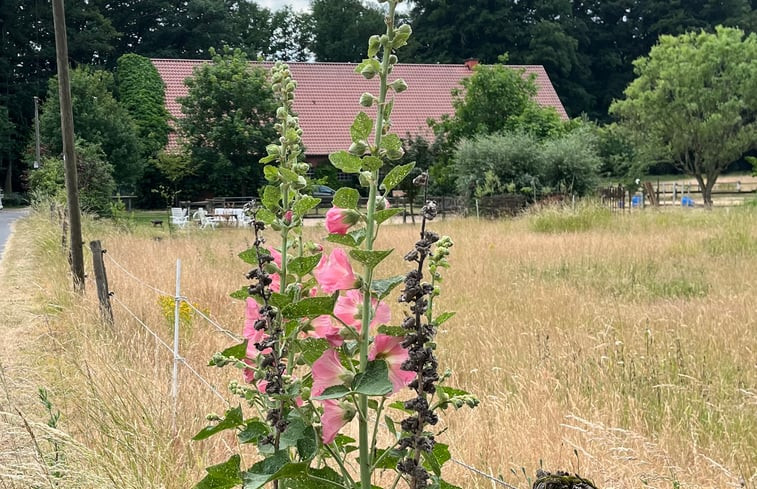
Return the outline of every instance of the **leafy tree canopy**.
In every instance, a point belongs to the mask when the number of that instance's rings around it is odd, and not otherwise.
[[[137,134],[137,127],[129,114],[113,97],[114,80],[111,73],[86,67],[80,67],[71,71],[71,89],[75,135],[87,142],[100,146],[105,155],[105,160],[114,167],[114,176],[121,191],[125,193],[133,191],[142,174],[144,162],[140,156],[142,150]],[[50,79],[47,97],[42,106],[40,120],[40,138],[48,153],[56,156],[62,152],[62,146],[57,76]]]
[[[718,177],[729,165],[757,145],[757,38],[755,34],[747,36],[739,29],[718,27],[713,35],[704,31],[676,36],[662,36],[647,56],[634,61],[637,77],[625,91],[625,99],[612,103],[611,112],[618,116],[623,124],[636,134],[637,143],[649,156],[671,161],[688,174],[696,178],[703,190],[704,204],[712,205],[711,191]]]
[[[311,24],[313,31],[312,50],[318,61],[360,62],[366,57],[367,47],[366,41],[371,35],[384,30],[384,16],[381,10],[375,5],[368,5],[359,0],[312,0],[311,5]]]
[[[260,183],[261,167],[258,161],[265,153],[265,148],[275,136],[273,126],[276,104],[264,70],[250,65],[244,52],[225,47],[220,54],[211,48],[212,62],[203,64],[195,69],[193,76],[186,81],[189,90],[187,96],[179,99],[184,116],[180,121],[180,128],[188,151],[201,167],[199,173],[202,177],[206,191],[229,195],[250,195],[256,193]]]
[[[125,54],[118,59],[118,68],[116,74],[116,86],[119,103],[126,109],[136,123],[138,135],[142,143],[143,158],[154,156],[167,145],[170,128],[168,124],[169,115],[165,107],[165,86],[156,69],[149,59],[135,54]]]

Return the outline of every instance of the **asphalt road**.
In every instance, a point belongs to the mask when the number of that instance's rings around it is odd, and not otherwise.
[[[11,233],[11,224],[17,219],[24,216],[28,213],[28,209],[10,209],[6,207],[0,210],[0,260],[2,257],[5,244]]]

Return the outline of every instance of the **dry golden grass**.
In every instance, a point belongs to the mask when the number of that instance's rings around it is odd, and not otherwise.
[[[432,224],[434,230],[453,237],[453,268],[447,272],[439,310],[459,311],[438,334],[440,363],[456,371],[451,383],[480,396],[480,408],[446,413],[442,424],[448,430],[438,438],[451,446],[453,456],[523,489],[537,467],[578,471],[602,488],[700,488],[757,487],[757,344],[755,302],[757,287],[757,212],[746,209],[699,212],[648,212],[627,216],[608,216],[589,205],[573,213],[547,210],[512,221],[451,220]],[[226,406],[203,384],[182,368],[177,433],[171,430],[171,356],[116,301],[114,329],[100,325],[91,283],[83,301],[70,294],[54,228],[38,214],[18,228],[23,236],[36,239],[32,252],[40,267],[29,274],[40,290],[33,299],[45,316],[49,331],[28,353],[34,356],[35,373],[51,392],[55,407],[64,413],[60,427],[80,449],[67,465],[72,474],[91,474],[92,484],[78,482],[69,487],[186,488],[201,478],[204,466],[223,461],[237,448],[231,437],[189,442],[208,412],[222,412]],[[86,229],[86,239],[101,239],[109,257],[143,281],[173,296],[176,258],[183,260],[182,294],[236,334],[241,331],[243,307],[227,295],[244,284],[245,265],[235,255],[250,244],[249,230],[170,233],[150,228],[121,233],[101,223]],[[182,334],[181,355],[226,396],[226,383],[239,376],[236,370],[203,367],[213,353],[230,345],[231,340],[195,316]],[[110,260],[106,260],[111,288],[118,299],[170,344],[171,327],[159,304],[160,294],[134,280]],[[401,254],[416,239],[416,228],[400,225],[386,227],[377,246],[399,249],[379,271],[383,275],[402,273]],[[445,478],[465,488],[495,487],[492,482],[450,462]],[[542,232],[575,226],[579,219],[581,232]],[[306,230],[315,237],[325,234],[320,227]],[[394,317],[399,319],[401,306],[393,303]]]

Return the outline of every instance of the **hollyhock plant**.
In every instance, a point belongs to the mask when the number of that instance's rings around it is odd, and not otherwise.
[[[416,374],[412,372],[405,371],[401,369],[402,364],[408,359],[408,350],[400,346],[404,338],[382,334],[378,334],[375,338],[368,355],[369,360],[383,359],[387,364],[389,374],[389,378],[393,385],[393,393],[398,392],[412,382]]]
[[[349,383],[352,378],[352,373],[341,364],[337,351],[333,349],[328,349],[322,354],[320,358],[313,363],[312,370],[313,384],[311,390],[311,396],[320,396],[326,388]]]
[[[361,331],[364,301],[364,294],[358,290],[350,290],[337,299],[334,309],[334,315],[346,325],[352,327],[357,331]],[[390,310],[387,304],[371,297],[371,310],[375,312],[371,321],[370,326],[375,327],[381,324],[387,324],[390,320]]]
[[[325,226],[328,232],[332,234],[346,234],[349,229],[359,221],[360,215],[356,211],[349,209],[344,209],[336,207],[333,207],[327,211],[325,221]]]
[[[344,250],[340,248],[335,248],[330,255],[323,254],[321,260],[313,271],[313,274],[317,281],[322,291],[327,294],[331,294],[338,290],[354,289],[359,283],[353,271],[348,258]]]
[[[322,440],[324,444],[329,444],[333,442],[340,429],[350,421],[352,420],[356,412],[353,406],[349,404],[339,402],[335,400],[324,400],[322,403],[324,408],[324,412],[321,418],[322,426]]]

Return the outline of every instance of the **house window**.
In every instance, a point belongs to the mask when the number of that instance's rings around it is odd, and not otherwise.
[[[340,182],[350,182],[350,184],[353,180],[353,178],[351,174],[345,173],[341,171],[340,170],[337,176],[337,180]]]

